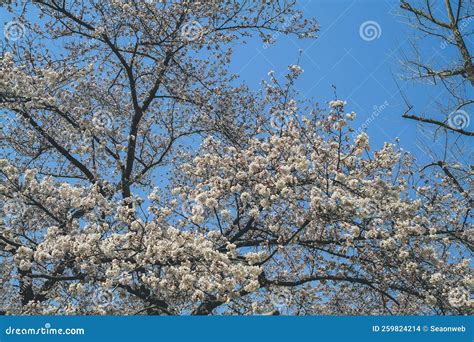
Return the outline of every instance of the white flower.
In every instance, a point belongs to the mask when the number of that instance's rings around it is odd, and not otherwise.
[[[213,198],[210,198],[206,200],[206,206],[212,209],[216,208],[218,205],[218,204],[217,200]]]
[[[443,276],[442,274],[438,272],[439,273],[434,273],[430,278],[430,282],[433,284],[438,284],[443,280]]]
[[[346,114],[346,118],[349,120],[354,120],[356,118],[356,114],[355,112],[351,112],[351,113]]]
[[[260,212],[259,212],[258,208],[252,208],[249,213],[250,216],[254,218],[258,217]]]
[[[464,288],[462,287],[458,287],[451,289],[448,294],[448,301],[450,305],[457,308],[457,307],[461,307],[465,305],[469,302],[470,298],[469,292]]]
[[[250,252],[245,255],[245,259],[250,263],[248,264],[254,265],[260,262],[261,261],[265,258],[265,253],[261,252]]]
[[[243,192],[240,197],[241,201],[245,204],[249,202],[251,197],[249,193],[245,192]]]
[[[279,179],[276,184],[276,186],[278,190],[282,190],[286,185],[286,183],[283,179]]]
[[[385,240],[382,240],[380,244],[381,248],[391,250],[389,249],[394,249],[396,247],[396,243],[394,239],[393,238],[389,238]]]
[[[409,252],[403,250],[399,252],[399,256],[401,259],[405,259],[408,258],[409,254]]]
[[[192,207],[192,214],[195,215],[200,215],[204,213],[204,209],[202,205],[196,205]]]
[[[19,269],[23,271],[27,271],[32,268],[32,263],[30,261],[22,260],[21,260],[19,265]]]
[[[270,225],[269,228],[271,232],[275,233],[279,231],[279,226],[277,225]]]
[[[220,213],[223,219],[225,220],[229,220],[231,217],[230,211],[228,210],[222,210]]]
[[[331,100],[333,101],[329,101],[329,106],[334,109],[336,109],[343,108],[346,104],[347,103],[346,101],[338,100]]]
[[[296,77],[300,75],[305,71],[298,65],[292,64],[294,65],[289,65],[288,69],[292,72],[292,74]]]
[[[352,188],[354,188],[358,186],[359,182],[357,179],[352,179],[348,181],[348,185]]]
[[[356,137],[355,142],[356,146],[362,149],[368,148],[369,139],[367,134],[364,132],[362,132]]]

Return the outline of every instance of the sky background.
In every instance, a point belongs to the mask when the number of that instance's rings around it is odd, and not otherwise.
[[[268,73],[271,69],[280,77],[288,72],[287,66],[298,62],[304,70],[304,74],[298,79],[296,86],[302,98],[311,98],[318,102],[322,108],[334,97],[333,84],[337,89],[338,98],[347,101],[347,110],[356,112],[358,116],[353,125],[356,130],[368,121],[366,130],[370,137],[371,145],[375,148],[381,147],[385,141],[394,142],[397,136],[400,140],[400,146],[414,154],[420,162],[431,161],[431,156],[427,155],[426,146],[441,152],[444,140],[433,141],[432,135],[426,132],[429,125],[420,126],[414,121],[403,119],[402,115],[407,108],[400,92],[402,91],[414,107],[412,114],[421,115],[432,110],[436,101],[442,99],[448,94],[444,88],[423,84],[415,84],[400,79],[402,54],[411,52],[410,40],[418,33],[409,26],[397,0],[297,0],[298,7],[303,10],[304,16],[316,18],[320,26],[317,38],[300,40],[293,36],[275,35],[276,43],[266,47],[258,37],[250,39],[246,45],[234,46],[235,53],[231,67],[231,71],[240,75],[240,81],[246,83],[251,89],[259,90],[263,80],[268,80]],[[417,41],[430,63],[451,64],[457,57],[458,52],[444,47],[440,41],[430,38]],[[467,151],[461,159],[467,163],[472,163],[473,149],[465,139],[460,142]],[[369,36],[364,40],[360,33],[360,27],[367,23],[375,29],[375,37]],[[1,34],[4,35],[3,25],[15,17],[0,7],[0,16]],[[439,1],[435,16],[444,17],[443,1]],[[472,49],[474,39],[469,37],[466,44]],[[30,21],[37,21],[37,17],[31,16]],[[473,121],[467,129],[472,129]]]

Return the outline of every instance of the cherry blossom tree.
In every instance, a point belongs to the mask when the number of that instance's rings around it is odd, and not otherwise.
[[[146,1],[36,1],[25,7],[24,19],[31,10],[39,13],[40,23],[23,22],[24,36],[5,45],[0,62],[1,147],[0,170],[0,199],[1,307],[6,314],[148,314],[152,315],[267,314],[470,314],[473,306],[468,291],[473,284],[469,258],[472,252],[472,201],[467,192],[453,191],[457,184],[443,172],[427,179],[416,173],[415,158],[389,142],[373,153],[365,132],[352,139],[350,122],[357,114],[346,111],[347,103],[337,98],[322,106],[301,99],[292,86],[303,70],[297,65],[290,65],[283,81],[270,72],[261,92],[251,92],[228,71],[234,43],[242,43],[256,32],[268,45],[280,34],[294,34],[301,38],[312,37],[318,28],[314,21],[304,19],[291,1],[177,3]]]

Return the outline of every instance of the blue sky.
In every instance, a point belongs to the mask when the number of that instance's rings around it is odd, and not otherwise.
[[[287,66],[298,61],[305,72],[296,84],[301,96],[313,98],[323,107],[326,102],[334,98],[334,91],[331,85],[336,85],[338,97],[348,102],[347,110],[357,112],[354,128],[359,128],[368,120],[367,130],[373,147],[378,148],[386,141],[394,142],[395,138],[399,137],[401,146],[415,154],[420,161],[431,160],[423,151],[423,143],[419,143],[420,139],[426,144],[428,140],[414,121],[403,119],[402,115],[406,108],[398,87],[402,89],[415,109],[414,114],[420,114],[430,110],[436,100],[442,99],[446,92],[443,88],[426,85],[416,85],[400,79],[402,53],[411,51],[410,38],[414,37],[415,31],[408,26],[399,8],[399,0],[297,0],[298,7],[303,10],[306,17],[315,17],[320,26],[317,39],[300,40],[293,36],[277,35],[275,44],[265,47],[258,38],[250,39],[247,45],[236,46],[231,71],[240,75],[240,80],[254,89],[259,89],[262,80],[268,80],[268,71],[274,70],[276,75],[281,75],[287,72]],[[441,47],[440,41],[426,39],[418,42],[430,61],[449,64],[457,56],[457,52]],[[376,29],[376,37],[372,40],[364,40],[360,34],[360,27],[368,21]],[[0,8],[1,22],[2,26],[13,17]],[[428,143],[434,149],[443,149],[442,141]],[[443,8],[439,6],[436,15],[443,16]],[[472,50],[472,38],[466,42]],[[36,22],[38,18],[29,18]],[[300,48],[303,52],[299,58]]]

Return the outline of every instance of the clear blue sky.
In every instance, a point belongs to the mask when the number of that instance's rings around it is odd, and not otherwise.
[[[367,128],[373,148],[379,148],[385,140],[392,142],[399,136],[401,146],[412,152],[422,161],[430,159],[419,147],[418,138],[427,141],[414,121],[403,119],[402,115],[406,108],[397,85],[396,80],[415,108],[417,115],[429,110],[437,99],[442,99],[446,91],[440,87],[418,86],[399,80],[401,54],[410,50],[409,38],[413,37],[415,33],[406,23],[399,9],[399,0],[298,0],[298,5],[307,17],[315,17],[320,26],[317,39],[299,40],[294,36],[277,35],[275,44],[266,48],[258,38],[252,39],[244,46],[237,46],[232,65],[232,71],[239,74],[244,82],[254,89],[258,89],[262,80],[268,79],[267,72],[273,69],[277,75],[281,75],[287,71],[287,66],[296,62],[299,56],[299,49],[303,50],[299,63],[305,72],[296,85],[302,97],[311,97],[320,103],[321,107],[334,97],[332,85],[337,87],[338,97],[348,102],[347,110],[358,112],[354,125],[356,129],[368,119],[371,121]],[[439,41],[425,40],[420,43],[427,56],[432,60],[449,63],[458,52],[442,48]],[[362,39],[359,32],[361,25],[368,21],[376,22],[377,37],[371,41]],[[13,17],[0,8],[1,26]],[[442,141],[430,144],[433,149],[442,149]],[[375,107],[385,106],[374,114]],[[472,48],[472,39],[466,43]],[[443,15],[441,7],[437,15]]]

